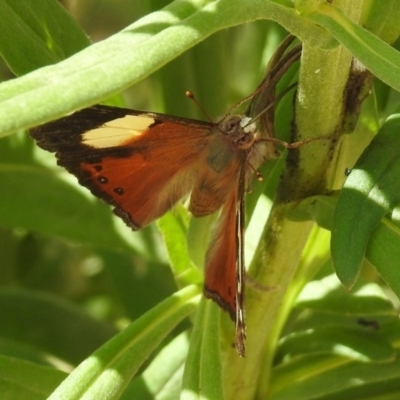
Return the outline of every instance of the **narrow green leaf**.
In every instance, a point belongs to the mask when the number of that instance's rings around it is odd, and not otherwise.
[[[189,223],[187,234],[187,246],[190,257],[198,268],[203,269],[206,252],[209,246],[210,241],[212,237],[212,229],[216,221],[218,214],[219,213],[215,213],[201,218],[192,218]]]
[[[169,266],[152,259],[160,252],[163,243],[149,241],[149,245],[146,249],[148,255],[139,256],[133,255],[132,252],[112,251],[101,248],[94,249],[94,254],[98,256],[102,262],[109,283],[112,288],[113,295],[103,300],[114,303],[116,298],[118,303],[118,308],[122,307],[124,311],[124,318],[131,320],[135,320],[176,291],[176,285]],[[57,263],[63,263],[64,259],[60,257]],[[157,232],[147,231],[153,235]],[[83,245],[83,249],[87,248]],[[92,293],[95,298],[97,297]]]
[[[12,71],[18,76],[47,65],[55,63],[81,50],[91,43],[88,38],[58,1],[50,0],[42,0],[38,2],[34,0],[17,1],[11,0],[0,1],[0,53]]]
[[[189,351],[186,362],[183,380],[181,400],[188,400],[197,399],[218,400],[224,398],[222,375],[222,369],[219,346],[220,338],[220,334],[219,323],[221,310],[209,300],[203,297],[198,311],[194,325],[190,343]]]
[[[366,253],[366,257],[370,263],[374,266],[385,281],[400,299],[400,272],[399,268],[400,250],[400,225],[386,219],[385,219],[378,225],[370,239]]]
[[[128,387],[121,398],[123,400],[157,400],[178,399],[182,384],[183,369],[189,346],[188,334],[185,332],[178,336],[165,347],[160,352],[141,376],[133,381]]]
[[[282,339],[279,344],[276,359],[291,358],[305,354],[331,353],[339,356],[343,356],[356,361],[365,362],[371,361],[378,362],[386,362],[394,360],[396,353],[390,342],[378,331],[367,331],[361,327],[352,329],[340,327],[331,327],[319,327],[305,331],[293,333]]]
[[[400,127],[400,115],[396,114],[387,120],[371,143],[359,159],[347,180],[337,202],[332,233],[331,247],[333,264],[340,280],[349,288],[353,285],[358,276],[370,236],[384,215],[400,201],[400,185],[398,177],[400,176],[400,149],[398,135]]]
[[[351,294],[347,292],[335,275],[330,275],[320,280],[312,281],[307,283],[296,301],[296,307],[299,307],[319,311],[353,317],[355,319],[359,317],[374,317],[378,315],[390,315],[394,316],[397,314],[393,305],[388,299],[381,287],[379,285],[371,283],[366,284],[360,281],[356,286]]]
[[[295,207],[289,210],[287,217],[295,221],[303,221],[311,219],[313,220],[321,227],[328,230],[332,230],[333,216],[337,200],[337,196],[333,195],[330,196],[320,195],[308,197],[295,205]]]
[[[86,315],[74,305],[53,296],[26,290],[9,290],[3,289],[0,293],[0,336],[16,341],[23,346],[29,346],[41,352],[43,357],[46,353],[75,365],[116,333],[116,329],[94,320]]]
[[[65,378],[66,374],[61,371],[22,360],[2,355],[0,355],[0,390],[2,400],[28,399],[31,400],[42,400],[48,397],[52,390]]]
[[[393,326],[398,326],[397,315],[394,309],[391,314],[366,313],[353,314],[347,315],[346,313],[330,312],[330,310],[325,311],[315,310],[306,308],[302,310],[299,308],[299,317],[296,319],[291,327],[291,332],[311,331],[320,327],[333,327],[340,330],[352,330],[356,329],[360,330],[360,335],[362,336],[364,332],[386,331]],[[398,335],[397,334],[395,340],[391,334],[387,334],[387,340],[393,344],[397,339]],[[396,328],[398,332],[400,330]]]
[[[77,399],[96,399],[100,398],[106,400],[119,398],[121,394],[138,369],[153,351],[173,328],[196,308],[199,298],[199,288],[193,285],[187,287],[176,293],[158,305],[153,309],[141,317],[127,328],[104,345],[78,366],[70,375],[52,394],[49,398],[53,400],[66,399],[72,400]]]
[[[174,276],[179,285],[182,286],[192,283],[201,283],[203,278],[200,270],[195,268],[188,252],[185,222],[183,220],[188,218],[187,211],[181,206],[178,204],[172,212],[168,213],[158,220],[157,224],[162,233],[168,252]]]
[[[305,35],[307,39],[322,44],[330,42],[330,35],[324,35],[324,30],[297,15],[293,9],[268,0],[220,0],[211,2],[204,0],[193,0],[189,2],[174,1],[160,12],[152,13],[129,26],[119,33],[80,52],[56,65],[43,68],[19,78],[0,85],[0,135],[4,135],[20,128],[26,128],[43,123],[102,100],[143,79],[191,47],[218,31],[239,24],[264,18],[278,21],[301,38]]]
[[[79,242],[116,249],[134,250],[144,253],[145,245],[141,238],[144,233],[134,233],[112,214],[110,207],[96,199],[83,189],[75,182],[68,182],[69,176],[65,173],[52,172],[32,164],[27,165],[3,163],[0,167],[0,187],[2,188],[0,204],[0,217],[2,226],[22,228]]]
[[[382,40],[348,18],[339,8],[327,3],[318,6],[318,10],[307,15],[307,17],[329,31],[335,39],[349,50],[353,55],[357,59],[376,76],[384,82],[397,90],[400,90],[400,83],[398,77],[400,74],[400,53],[386,43]]]
[[[392,392],[395,387],[399,392],[400,366],[400,360],[398,356],[393,361],[385,363],[368,363],[348,362],[343,358],[330,358],[314,356],[295,359],[294,363],[290,363],[284,368],[280,368],[275,371],[269,399],[274,400],[299,400],[322,399],[330,400],[341,399],[345,400],[360,399],[370,399],[373,394],[381,396]]]
[[[387,0],[384,2],[377,0],[373,0],[363,4],[363,15],[364,19],[361,21],[361,25],[369,31],[388,43],[393,43],[398,38],[400,31],[399,21],[400,17],[400,10],[398,0]]]

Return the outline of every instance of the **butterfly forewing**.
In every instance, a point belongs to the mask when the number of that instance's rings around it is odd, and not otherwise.
[[[212,135],[213,124],[205,122],[176,118],[158,114],[137,112],[133,110],[104,106],[95,106],[78,112],[72,115],[32,130],[31,134],[37,141],[40,147],[57,153],[58,164],[63,166],[76,176],[81,184],[90,189],[92,193],[115,207],[115,213],[124,219],[126,223],[134,229],[138,229],[164,214],[181,198],[191,191],[195,175],[200,167],[199,163]]]

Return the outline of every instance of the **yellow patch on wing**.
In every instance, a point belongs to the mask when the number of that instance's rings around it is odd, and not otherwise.
[[[89,130],[82,135],[82,139],[83,143],[94,148],[105,148],[122,146],[133,138],[140,136],[148,129],[150,125],[154,123],[154,119],[152,117],[144,116],[126,115],[125,117],[112,120],[95,129]]]

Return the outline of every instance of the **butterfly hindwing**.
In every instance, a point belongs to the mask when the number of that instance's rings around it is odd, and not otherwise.
[[[231,138],[227,135],[223,135],[217,129],[217,133],[210,138],[209,148],[206,154],[207,158],[202,161],[203,167],[198,170],[195,179],[190,201],[190,210],[195,217],[200,217],[208,215],[220,209],[226,203],[230,196],[232,190],[236,190],[241,162],[239,154],[234,147]]]
[[[205,268],[205,276],[204,289],[205,295],[218,303],[220,307],[227,311],[233,320],[236,321],[236,272],[237,250],[236,230],[237,212],[237,192],[233,190],[221,211],[221,215],[214,232],[210,245],[206,255]]]
[[[205,265],[205,269],[204,292],[206,296],[217,302],[219,306],[228,312],[232,320],[235,321],[236,329],[236,337],[235,346],[240,356],[244,357],[245,353],[245,348],[244,344],[246,336],[245,330],[246,330],[243,311],[244,295],[245,263],[244,256],[244,242],[243,244],[245,217],[244,194],[246,168],[244,162],[244,158],[240,164],[239,172],[233,180],[234,184],[224,205],[206,256]]]

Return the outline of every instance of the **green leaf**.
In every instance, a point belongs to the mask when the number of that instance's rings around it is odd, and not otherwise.
[[[390,342],[381,333],[374,331],[367,331],[361,328],[355,328],[351,329],[342,327],[321,327],[291,334],[281,339],[276,356],[278,358],[292,358],[304,354],[330,353],[356,360],[362,362],[374,361],[385,362],[394,360],[396,353]]]
[[[388,284],[398,297],[400,297],[400,272],[398,266],[398,262],[400,255],[400,225],[397,220],[397,224],[385,218],[374,231],[369,241],[367,250],[366,251],[366,257],[370,263],[374,266],[385,281]],[[400,209],[395,209],[397,216]]]
[[[198,287],[191,285],[176,293],[137,320],[123,331],[101,347],[74,370],[70,375],[52,394],[49,399],[67,398],[72,400],[86,398],[117,399],[126,387],[137,370],[172,329],[195,309],[199,300]]]
[[[117,307],[123,309],[123,318],[130,320],[134,320],[138,318],[177,290],[176,283],[169,267],[152,258],[159,252],[163,243],[155,242],[154,247],[150,245],[146,248],[146,254],[142,257],[132,254],[132,252],[112,251],[95,248],[93,254],[96,260],[98,256],[104,268],[104,272],[110,285],[111,293],[107,291],[104,299],[111,308]],[[53,261],[58,265],[65,263],[65,256]],[[95,302],[97,297],[93,294]]]
[[[377,77],[395,89],[400,91],[400,85],[398,77],[400,74],[400,53],[386,43],[382,40],[351,20],[339,8],[327,3],[318,6],[317,10],[307,15],[308,18],[328,30],[336,40],[348,49],[352,54],[358,60]]]
[[[178,336],[160,351],[160,352],[146,369],[141,376],[135,379],[128,387],[120,399],[125,400],[151,400],[155,399],[157,400],[178,399],[182,385],[183,367],[184,367],[189,346],[188,334],[185,332]]]
[[[3,289],[0,293],[0,314],[1,318],[0,333],[1,338],[8,338],[20,344],[21,348],[28,347],[36,350],[38,356],[41,355],[42,359],[46,360],[45,354],[49,354],[72,364],[76,364],[115,334],[118,330],[90,318],[75,306],[50,295],[24,290],[11,290]]]
[[[187,247],[190,257],[198,268],[202,268],[204,264],[205,256],[212,237],[212,229],[217,220],[218,212],[201,218],[192,218],[189,223],[187,234]]]
[[[192,399],[216,400],[224,398],[224,391],[222,385],[222,369],[219,346],[220,338],[220,334],[219,323],[221,310],[209,300],[206,300],[203,296],[195,321],[191,338],[189,350],[187,357],[183,380],[181,399],[187,400]]]
[[[400,387],[399,383],[400,373],[400,361],[398,355],[393,361],[380,363],[367,363],[349,362],[344,358],[315,356],[299,358],[290,363],[284,368],[277,368],[273,373],[273,384],[271,388],[269,399],[274,400],[302,400],[317,399],[332,400],[370,399],[374,395],[380,395],[387,394],[395,390],[399,393]]]
[[[298,221],[303,221],[311,219],[313,220],[321,227],[328,230],[332,230],[333,216],[337,200],[337,196],[333,195],[330,196],[318,195],[316,196],[310,196],[296,204],[296,207],[289,209],[288,216],[291,220]]]
[[[400,186],[398,177],[400,173],[400,149],[398,137],[398,133],[400,126],[400,114],[396,114],[387,120],[371,143],[357,162],[346,182],[338,200],[334,216],[331,245],[332,257],[333,264],[340,280],[349,288],[353,285],[358,276],[365,253],[371,234],[385,214],[400,201]]]
[[[188,212],[181,206],[177,205],[172,212],[168,213],[158,220],[158,226],[162,233],[168,252],[174,276],[177,281],[179,286],[183,286],[192,283],[200,283],[203,279],[200,270],[195,268],[188,252],[186,229],[184,219],[188,219]]]
[[[0,390],[2,400],[28,399],[31,400],[42,400],[47,397],[52,391],[66,376],[64,372],[51,368],[42,366],[22,360],[2,355],[0,355]]]
[[[144,233],[134,233],[112,214],[110,207],[92,197],[87,190],[83,190],[69,174],[63,172],[59,174],[56,170],[51,171],[33,164],[24,165],[17,163],[0,162],[0,186],[2,190],[0,205],[0,215],[2,227],[17,227],[60,237],[82,243],[116,249],[133,250],[146,253],[145,248]],[[21,195],[22,191],[27,195]]]
[[[43,0],[39,2],[32,0],[26,0],[22,2],[10,0],[5,0],[0,3],[0,53],[12,71],[18,76],[47,65],[55,63],[81,50],[90,44],[89,40],[73,19],[59,2],[52,0]]]
[[[150,14],[124,29],[123,31],[105,40],[95,44],[58,64],[37,70],[20,78],[0,84],[0,136],[22,128],[26,128],[43,123],[102,100],[141,80],[193,46],[218,31],[229,27],[263,18],[277,20],[301,38],[306,35],[308,39],[321,43],[329,42],[329,35],[324,35],[322,29],[297,15],[293,9],[268,0],[249,0],[244,3],[240,0],[220,0],[211,2],[204,0],[193,0],[189,3],[177,1],[171,3],[161,11]]]
[[[387,43],[393,43],[398,38],[400,31],[400,27],[398,22],[400,17],[400,10],[398,0],[388,0],[384,2],[378,0],[374,0],[367,3],[364,3],[363,16],[361,23],[362,26],[379,37]]]
[[[311,309],[317,311],[321,311],[343,315],[350,316],[354,319],[360,317],[374,317],[378,315],[390,315],[395,316],[397,313],[392,304],[387,298],[383,290],[376,284],[366,284],[361,282],[356,286],[351,294],[345,290],[335,275],[330,275],[320,280],[312,281],[307,283],[296,301],[296,307]]]

